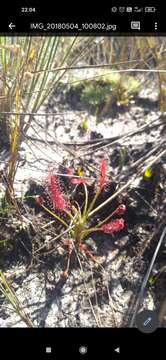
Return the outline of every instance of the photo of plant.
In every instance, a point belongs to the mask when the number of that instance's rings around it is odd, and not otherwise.
[[[135,327],[137,314],[144,309],[157,311],[158,326],[166,327],[166,225],[165,221],[166,201],[166,37],[140,36],[32,36],[21,36],[0,36],[0,327],[57,328],[108,328]]]

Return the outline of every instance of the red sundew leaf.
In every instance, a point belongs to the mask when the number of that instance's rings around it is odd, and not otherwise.
[[[74,170],[72,168],[68,168],[67,170],[67,174],[71,176],[72,175],[73,175]]]
[[[105,160],[104,158],[101,162],[100,167],[100,173],[98,181],[98,185],[100,190],[102,190],[106,184],[107,182],[107,178],[106,174],[107,170],[107,165]]]
[[[115,211],[114,214],[120,215],[124,214],[124,213],[126,210],[126,206],[124,204],[120,204]]]
[[[63,197],[57,177],[51,173],[50,173],[47,178],[46,182],[47,186],[47,190],[50,196],[54,209],[56,209],[62,211],[66,210],[68,207],[68,205],[66,201]]]
[[[74,178],[72,179],[71,180],[72,184],[76,184],[74,185],[81,184],[86,184],[87,182],[87,180],[83,178],[78,179],[80,178]]]
[[[69,275],[67,270],[63,271],[61,274],[61,278],[63,279],[67,279]]]
[[[105,233],[111,233],[111,234],[115,232],[117,232],[123,229],[124,227],[124,220],[125,219],[122,218],[114,220],[107,224],[102,225],[100,229],[102,231]]]
[[[36,195],[35,200],[39,205],[43,204],[44,200],[42,196],[37,196]]]
[[[64,247],[67,247],[69,252],[70,253],[71,253],[73,248],[72,241],[69,239],[64,239],[62,242]]]

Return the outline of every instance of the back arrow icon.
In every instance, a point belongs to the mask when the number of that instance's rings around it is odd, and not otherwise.
[[[12,22],[8,25],[11,30],[16,26],[16,24],[15,26]]]

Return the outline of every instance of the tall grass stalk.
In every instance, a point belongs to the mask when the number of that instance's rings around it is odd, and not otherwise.
[[[40,70],[46,70],[54,68],[56,66],[61,67],[73,64],[78,56],[73,56],[73,51],[77,44],[77,37],[72,38],[46,37],[33,37],[0,37],[0,83],[1,87],[0,96],[0,112],[10,112],[15,111],[19,114],[14,116],[3,115],[1,121],[3,121],[2,127],[4,136],[8,137],[10,152],[10,157],[7,169],[7,182],[9,187],[6,191],[6,197],[8,202],[13,203],[13,199],[14,194],[13,185],[17,167],[17,156],[22,132],[25,134],[31,124],[32,116],[25,116],[20,118],[19,112],[31,113],[36,113],[40,107],[60,80],[67,70],[50,73],[46,71],[40,73]]]
[[[34,325],[32,321],[28,315],[24,312],[15,292],[8,281],[5,275],[0,271],[0,291],[1,293],[10,304],[12,307],[15,313],[17,313],[25,324],[29,327],[34,327]]]

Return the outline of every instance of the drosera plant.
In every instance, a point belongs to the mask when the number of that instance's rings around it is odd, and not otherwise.
[[[76,200],[73,200],[73,192],[71,192],[71,196],[66,194],[62,191],[58,177],[53,171],[50,171],[44,182],[45,190],[51,201],[52,209],[47,206],[43,196],[35,196],[36,201],[43,209],[60,223],[66,229],[68,229],[68,239],[63,241],[64,246],[68,246],[68,252],[69,256],[66,269],[62,274],[67,277],[69,272],[71,253],[72,255],[74,249],[83,254],[89,257],[94,261],[98,262],[85,243],[85,239],[93,232],[99,232],[109,234],[113,234],[123,229],[124,227],[124,220],[122,217],[126,209],[125,204],[120,204],[102,220],[95,220],[95,224],[91,225],[91,214],[95,209],[96,202],[101,194],[108,185],[107,170],[107,164],[105,159],[102,159],[100,166],[100,170],[95,182],[93,194],[91,197],[90,194],[87,178],[83,177],[75,177],[73,169],[69,168],[67,172],[72,185],[76,186],[82,185],[84,192],[84,199],[80,205]],[[110,220],[113,216],[114,218]]]

